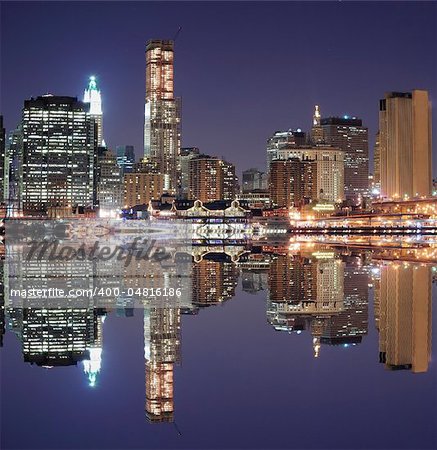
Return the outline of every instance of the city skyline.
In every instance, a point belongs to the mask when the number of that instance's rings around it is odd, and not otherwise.
[[[313,8],[324,11],[344,31],[352,31],[347,21],[357,10],[364,16],[376,13],[372,20],[377,21],[387,10],[391,11],[390,17],[385,16],[385,32],[378,29],[375,36],[366,35],[369,44],[373,39],[381,39],[382,49],[372,47],[372,57],[365,56],[369,49],[355,30],[356,39],[340,39],[335,27],[327,34],[326,25],[312,16],[312,35],[298,41],[301,46],[291,45],[283,39],[274,52],[268,52],[268,42],[273,42],[278,33],[268,20],[263,35],[267,43],[261,45],[251,28],[259,26],[264,5],[252,5],[250,15],[244,5],[233,5],[234,19],[226,16],[226,6],[214,4],[208,12],[203,5],[173,6],[169,19],[160,29],[153,25],[145,34],[123,27],[105,43],[96,38],[100,51],[90,60],[72,44],[67,44],[69,60],[64,64],[62,53],[54,58],[62,62],[61,69],[52,67],[49,52],[53,45],[45,34],[38,34],[37,41],[45,44],[39,56],[48,60],[47,68],[37,67],[35,76],[24,85],[16,68],[21,64],[4,64],[2,84],[13,88],[3,89],[3,111],[7,133],[16,127],[23,99],[43,94],[48,91],[58,95],[80,95],[89,76],[96,75],[102,93],[105,119],[105,137],[110,148],[114,149],[118,145],[134,145],[138,158],[141,154],[143,129],[145,46],[147,40],[156,36],[172,38],[179,26],[183,27],[175,45],[175,95],[183,98],[182,118],[183,134],[182,146],[197,146],[201,152],[219,155],[236,164],[238,173],[252,166],[265,169],[265,141],[275,130],[300,128],[310,131],[314,104],[319,104],[323,117],[348,115],[360,117],[369,129],[369,152],[371,162],[378,119],[378,100],[388,91],[410,91],[415,88],[429,89],[431,101],[435,95],[435,66],[432,59],[432,22],[437,5],[429,4],[412,5],[407,3],[393,9],[386,5],[345,5],[340,9],[335,5],[301,4],[277,5],[274,17],[282,10],[308,17]],[[35,56],[28,53],[34,43],[12,38],[13,15],[24,5],[2,4],[2,40],[11,42],[2,54],[5,62],[27,57],[32,61]],[[159,5],[126,4],[122,7],[113,4],[104,12],[109,24],[124,17],[129,20],[145,8],[156,17],[160,17],[162,10]],[[406,24],[410,14],[415,14],[422,24],[419,30],[415,20],[411,25],[416,33],[399,35],[395,42],[392,36],[395,26]],[[67,5],[65,10],[75,17],[82,11],[88,11],[90,19],[100,11],[101,6],[92,3],[78,6]],[[272,68],[288,53],[291,63],[282,62],[277,82],[270,84],[271,67],[258,65],[262,60],[271,61]],[[59,5],[29,5],[29,14],[36,18],[49,8],[55,16],[61,13]],[[211,26],[212,12],[228,24],[227,33]],[[241,33],[246,28],[248,38],[231,46],[225,45],[237,31]],[[285,36],[293,37],[299,30],[299,23],[282,31]],[[241,54],[244,65],[233,71],[237,54]],[[315,58],[307,57],[308,46],[315,41],[319,44],[310,46]],[[244,25],[237,25],[235,18],[247,16]],[[85,38],[92,32],[85,23],[82,33]],[[68,72],[65,76],[53,75],[59,70]],[[127,55],[119,50],[129,43]],[[291,71],[297,61],[300,71]],[[115,43],[115,51],[107,51]],[[216,39],[223,43],[218,49]],[[250,165],[244,161],[250,156]],[[437,121],[433,118],[433,130]],[[348,68],[350,63],[355,72]]]

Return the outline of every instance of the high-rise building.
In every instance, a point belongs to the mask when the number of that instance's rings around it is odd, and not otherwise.
[[[5,130],[3,122],[3,117],[4,116],[0,115],[0,203],[3,203],[5,200],[5,180],[6,164],[5,166],[6,159]]]
[[[7,214],[9,217],[17,215],[21,210],[22,202],[22,182],[23,136],[21,123],[17,128],[9,133],[6,148],[5,164],[4,187],[4,192],[5,202],[7,206]]]
[[[367,127],[363,127],[361,119],[346,116],[342,117],[334,117],[322,118],[320,123],[323,133],[324,142],[329,145],[339,148],[344,151],[344,189],[345,197],[356,204],[360,203],[363,197],[368,195],[369,181],[368,131]]]
[[[284,146],[275,150],[275,152],[271,152],[272,160],[277,159],[284,160],[296,158],[303,160],[312,160],[316,162],[316,171],[317,175],[316,190],[317,194],[315,199],[319,200],[333,202],[341,202],[344,198],[344,151],[336,147],[320,145],[314,146],[295,146]]]
[[[283,150],[306,145],[307,141],[306,133],[299,129],[295,131],[290,130],[286,131],[276,131],[272,137],[267,140],[267,167],[269,170],[270,163],[273,159],[277,159],[277,152]]]
[[[238,181],[235,172],[235,166],[232,164],[218,158],[207,155],[200,155],[190,160],[190,183],[189,198],[201,200],[203,202],[209,202],[217,200],[227,200],[234,199],[238,191]]]
[[[268,187],[268,177],[266,173],[259,170],[255,168],[250,168],[250,169],[243,171],[242,182],[242,193],[248,193],[261,190],[266,190]]]
[[[391,92],[386,94],[384,99],[380,100],[379,116],[380,152],[381,196],[390,199],[420,197],[427,197],[431,196],[432,174],[431,105],[428,96],[428,92],[424,90],[414,90],[410,93]]]
[[[161,173],[139,172],[125,173],[124,180],[124,207],[129,208],[138,205],[147,204],[152,200],[160,199],[164,191],[164,177]]]
[[[270,199],[274,206],[282,208],[298,207],[317,198],[317,162],[311,160],[295,158],[284,160],[273,160],[270,165],[270,176],[269,185]]]
[[[74,97],[46,95],[24,101],[22,124],[23,132],[23,149],[22,164],[23,175],[22,186],[23,209],[27,214],[38,213],[51,213],[57,216],[69,214],[78,207],[87,207],[93,205],[94,189],[94,152],[95,148],[94,121],[89,115],[87,105]]]
[[[122,176],[127,173],[131,173],[133,171],[133,167],[135,163],[135,156],[134,147],[131,145],[125,145],[121,146],[116,146],[116,155],[117,163],[121,170]]]
[[[379,361],[385,364],[387,368],[395,370],[408,369],[416,373],[427,371],[431,357],[432,316],[431,277],[431,267],[426,265],[403,265],[391,262],[381,266],[380,282],[375,288],[375,300],[379,307],[377,311],[378,315],[376,322],[379,330]]]
[[[105,146],[103,135],[103,120],[102,103],[101,92],[97,86],[97,81],[95,76],[90,76],[88,86],[85,90],[83,99],[84,103],[89,103],[89,112],[90,116],[94,119],[97,129],[96,137],[98,146]]]
[[[380,135],[379,130],[376,134],[374,148],[374,174],[373,178],[374,190],[375,188],[378,193],[380,189],[381,176],[380,157]]]
[[[117,163],[114,153],[105,147],[98,147],[96,152],[95,169],[96,195],[96,204],[99,208],[99,212],[101,216],[106,216],[112,214],[121,209],[123,205],[124,189],[123,176],[122,178],[121,169]]]
[[[146,48],[146,86],[145,109],[144,142],[144,156],[156,161],[159,170],[165,176],[165,189],[169,191],[175,191],[178,183],[178,159],[180,152],[180,99],[174,97],[174,42],[170,40],[148,40]]]
[[[190,181],[190,160],[199,156],[200,152],[199,148],[195,147],[186,147],[181,149],[179,159],[180,178],[179,185],[179,197],[183,199],[187,199],[189,195]]]

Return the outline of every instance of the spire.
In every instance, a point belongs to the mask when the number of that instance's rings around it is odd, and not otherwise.
[[[313,117],[313,126],[320,126],[320,115],[319,106],[317,105],[315,105],[315,109]]]
[[[89,81],[88,88],[90,90],[98,90],[97,87],[96,77],[93,75],[89,77]]]

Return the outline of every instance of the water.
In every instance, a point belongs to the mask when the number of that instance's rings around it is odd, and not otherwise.
[[[75,317],[71,311],[50,326],[48,313],[5,309],[6,332],[1,353],[1,448],[7,448],[405,448],[437,448],[437,402],[434,325],[436,320],[436,286],[432,284],[433,266],[428,250],[386,250],[376,253],[366,249],[296,244],[259,253],[243,253],[235,263],[225,254],[206,254],[201,262],[193,264],[193,306],[189,309],[164,308],[128,309],[120,304],[107,311],[85,311]],[[74,353],[64,353],[66,341]],[[72,324],[84,324],[78,331]]]

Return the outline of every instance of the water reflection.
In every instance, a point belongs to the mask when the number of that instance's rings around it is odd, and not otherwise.
[[[177,255],[190,266],[192,289],[191,301],[183,307],[145,305],[141,311],[144,318],[145,397],[145,416],[151,422],[172,422],[175,414],[174,395],[174,367],[181,363],[181,316],[188,314],[201,315],[204,308],[223,304],[235,297],[239,280],[244,291],[266,300],[266,319],[268,324],[279,332],[292,334],[309,333],[312,338],[312,350],[314,357],[322,358],[324,346],[359,346],[368,333],[369,321],[369,297],[374,299],[374,322],[379,334],[379,349],[375,350],[375,360],[391,370],[409,370],[414,373],[427,372],[431,356],[433,261],[423,256],[432,250],[421,248],[378,248],[337,243],[324,243],[302,242],[283,246],[235,247],[194,247],[191,255]],[[114,314],[121,317],[130,317],[141,312],[135,309],[128,298],[117,297],[110,308],[74,307],[45,308],[32,306],[31,299],[23,308],[14,307],[9,298],[7,272],[2,257],[0,300],[0,342],[3,346],[5,328],[19,339],[24,363],[53,368],[80,364],[90,387],[98,387],[102,365],[104,324],[107,315]],[[126,272],[126,286],[138,279]],[[39,276],[43,277],[47,266],[41,263]],[[142,271],[141,267],[132,267],[133,271]]]

